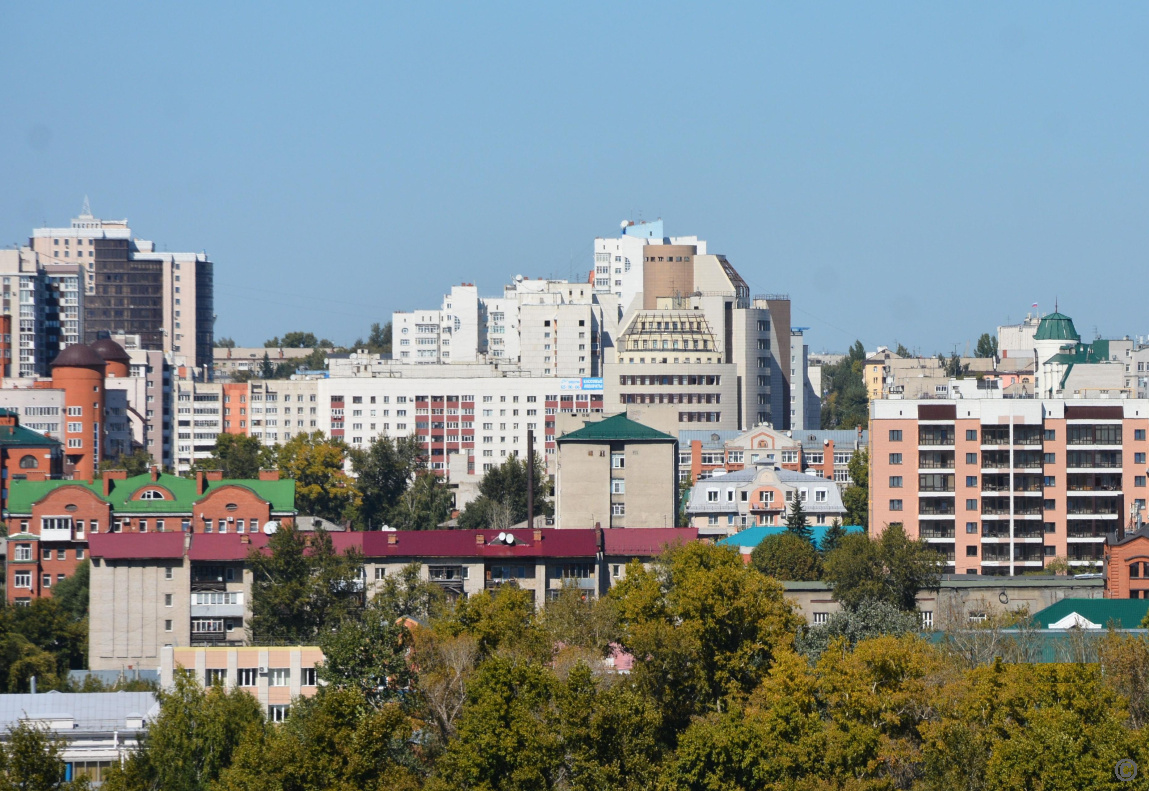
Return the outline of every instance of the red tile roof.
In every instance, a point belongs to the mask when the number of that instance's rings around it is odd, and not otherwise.
[[[514,535],[514,544],[497,543],[498,531],[481,530],[389,531],[363,533],[363,552],[366,557],[555,557],[594,557],[597,553],[597,539],[594,529],[556,529],[541,529],[542,540],[536,541],[532,529],[506,531]],[[482,543],[476,540],[480,534],[483,538]]]
[[[245,535],[233,534],[200,534],[193,535],[188,555],[190,561],[233,561],[246,559],[253,546],[259,548],[267,545],[267,536],[260,534]]]
[[[697,540],[698,534],[697,528],[614,528],[603,530],[604,554],[610,556],[657,556],[668,546],[673,546]]]
[[[92,557],[112,560],[121,559],[179,559],[183,557],[185,534],[181,532],[167,532],[163,533],[104,533],[90,534],[88,538],[89,551]]]

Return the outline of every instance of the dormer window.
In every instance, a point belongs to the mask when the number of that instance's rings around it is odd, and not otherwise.
[[[154,489],[149,489],[142,492],[139,499],[144,500],[161,500],[166,499],[162,491]]]

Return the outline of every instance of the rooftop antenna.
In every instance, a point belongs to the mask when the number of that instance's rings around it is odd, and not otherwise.
[[[85,195],[83,201],[81,213],[80,217],[91,217],[90,203],[87,195]]]

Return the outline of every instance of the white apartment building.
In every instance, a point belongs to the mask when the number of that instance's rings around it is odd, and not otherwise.
[[[11,376],[28,377],[47,374],[49,365],[62,348],[82,341],[83,269],[76,264],[57,263],[27,247],[0,251],[0,304],[4,313],[12,316],[13,364]]]
[[[174,378],[171,385],[175,429],[173,467],[177,475],[186,475],[194,464],[211,456],[218,436],[223,430],[223,410],[224,384]]]
[[[125,333],[140,335],[143,348],[184,354],[205,379],[210,377],[214,331],[213,265],[205,253],[170,253],[157,250],[153,242],[134,238],[126,220],[107,220],[93,217],[86,199],[81,213],[66,227],[34,228],[29,249],[38,255],[38,264],[47,268],[61,265],[78,266],[84,300],[78,307],[77,342],[90,343],[101,337]]]
[[[813,373],[809,364],[809,346],[805,343],[802,329],[791,328],[790,370],[792,386],[790,394],[791,426],[793,430],[816,430],[821,429],[820,367]]]

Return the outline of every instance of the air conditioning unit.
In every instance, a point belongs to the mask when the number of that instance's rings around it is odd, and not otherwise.
[[[235,518],[232,516],[228,516],[227,519],[228,522],[231,523],[235,522]]]
[[[268,668],[265,666],[259,666],[258,671],[259,675],[264,676],[268,675]]]

